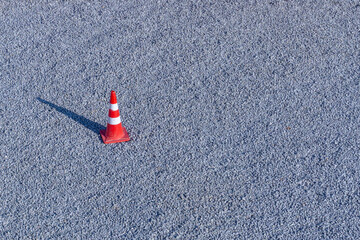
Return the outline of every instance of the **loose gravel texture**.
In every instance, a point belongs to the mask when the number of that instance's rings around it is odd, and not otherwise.
[[[0,1],[0,239],[360,239],[360,1],[297,1],[293,0],[239,1],[154,1],[150,0],[60,1]],[[110,90],[116,90],[122,121],[132,138],[130,142],[108,145],[103,144],[98,131],[106,126]]]

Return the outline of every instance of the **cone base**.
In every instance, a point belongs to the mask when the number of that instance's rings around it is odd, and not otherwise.
[[[123,130],[124,134],[119,138],[110,138],[105,136],[106,132],[106,129],[100,130],[100,134],[104,143],[107,144],[121,142],[129,141],[130,139],[130,138],[125,128],[123,128]]]

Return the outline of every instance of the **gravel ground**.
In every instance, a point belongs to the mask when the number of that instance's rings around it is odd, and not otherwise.
[[[231,1],[94,1],[0,1],[0,239],[360,239],[360,1]],[[104,145],[98,131],[106,126],[110,90],[116,90],[122,121],[132,138],[130,142]]]

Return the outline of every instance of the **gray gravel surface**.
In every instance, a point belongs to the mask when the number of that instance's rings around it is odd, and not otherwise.
[[[0,1],[0,239],[360,239],[360,5],[359,1],[231,1],[117,1],[113,0],[101,1]],[[116,90],[123,123],[132,138],[130,142],[108,145],[103,144],[98,131],[106,125],[110,90]]]

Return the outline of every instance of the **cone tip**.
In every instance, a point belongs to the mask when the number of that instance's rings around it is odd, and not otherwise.
[[[116,95],[115,91],[112,90],[111,92],[110,103],[113,104],[117,103]]]

